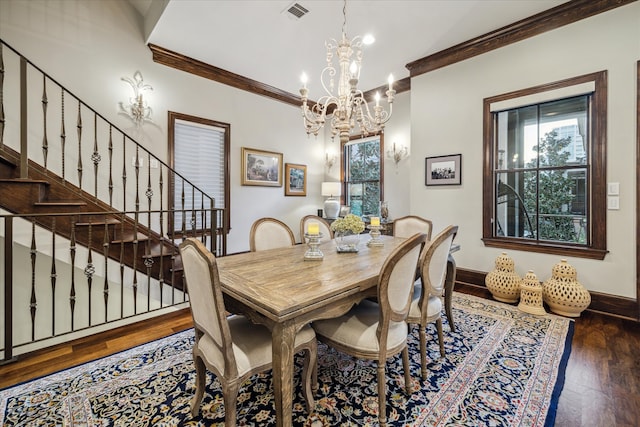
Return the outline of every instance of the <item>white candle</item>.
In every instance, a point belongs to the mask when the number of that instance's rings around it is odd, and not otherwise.
[[[310,235],[318,235],[319,233],[319,224],[314,222],[310,222],[308,226],[308,228],[307,233]]]

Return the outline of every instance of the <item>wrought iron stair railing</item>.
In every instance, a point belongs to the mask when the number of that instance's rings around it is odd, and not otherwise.
[[[12,359],[16,347],[24,352],[35,344],[45,348],[47,339],[71,334],[184,302],[181,268],[177,246],[185,236],[199,236],[216,256],[226,255],[227,226],[223,208],[215,208],[215,200],[190,182],[6,43],[0,39],[0,210],[0,239],[4,239],[4,258],[0,269],[4,272],[2,294],[4,317],[1,363]],[[70,286],[68,295],[61,299],[55,290],[61,288],[60,266],[70,271],[64,286]],[[24,326],[29,323],[32,332],[15,341],[16,318]],[[98,304],[94,295],[96,279],[102,281],[102,301]],[[28,287],[30,295],[28,302],[13,303]],[[28,254],[31,264],[30,270],[27,261],[14,257],[17,252]],[[26,272],[29,280],[16,282],[15,276]],[[144,277],[146,293],[140,293],[139,279]],[[42,269],[43,258],[50,263],[51,269]],[[85,280],[78,280],[77,269],[82,270]],[[174,206],[169,206],[169,192],[173,193]],[[119,300],[109,296],[119,288]],[[94,297],[78,299],[78,292]],[[78,327],[78,317],[89,320]],[[79,251],[88,257],[79,263]],[[51,324],[42,323],[51,314]],[[96,311],[105,315],[99,322]],[[173,296],[168,299],[164,297],[167,292]]]

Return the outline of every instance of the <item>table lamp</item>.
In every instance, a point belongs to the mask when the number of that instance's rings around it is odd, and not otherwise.
[[[321,189],[321,196],[328,196],[324,203],[324,210],[326,218],[331,219],[337,219],[340,208],[340,201],[335,197],[339,197],[341,194],[341,182],[323,182]]]

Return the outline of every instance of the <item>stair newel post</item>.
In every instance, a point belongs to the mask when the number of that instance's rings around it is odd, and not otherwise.
[[[77,129],[78,145],[78,160],[77,164],[78,178],[78,187],[82,190],[82,176],[83,172],[82,153],[82,131],[83,123],[82,125],[81,107],[81,103],[78,99]]]
[[[64,89],[61,88],[61,129],[60,133],[61,145],[61,181],[63,185],[66,183],[65,174],[65,150],[66,140],[65,117],[65,108],[64,93]]]
[[[51,259],[52,259],[50,276],[51,280],[52,309],[52,320],[51,324],[52,330],[52,336],[55,336],[55,312],[56,314],[55,296],[57,276],[56,265],[56,233],[57,235],[56,226],[56,218],[54,215],[52,218],[51,232],[52,236],[52,250]]]
[[[74,326],[76,297],[75,267],[76,247],[76,223],[79,218],[75,217],[77,218],[71,221],[70,251],[71,265],[71,286],[69,298],[69,301],[71,313],[71,331],[75,330]]]
[[[31,245],[30,249],[31,265],[31,286],[30,305],[31,327],[31,340],[35,342],[35,319],[37,304],[36,294],[35,289],[36,271],[36,267],[37,249],[35,235],[35,218],[32,218],[31,227]]]
[[[47,126],[47,120],[48,100],[46,88],[46,75],[43,74],[43,93],[42,98],[43,120],[43,139],[42,143],[43,159],[43,165],[46,173],[48,173],[47,163],[48,155],[48,149]]]
[[[92,326],[92,285],[93,275],[95,272],[95,268],[93,264],[92,255],[92,239],[93,217],[90,215],[88,223],[88,253],[87,264],[84,270],[84,273],[87,279],[88,293],[88,326]]]
[[[113,165],[113,145],[112,132],[113,128],[110,124],[109,129],[109,141],[108,145],[109,163],[109,177],[108,182],[109,204],[111,206],[113,206],[113,186],[114,188],[112,171]]]
[[[4,258],[5,262],[4,267],[4,357],[3,362],[9,362],[13,357],[13,315],[12,311],[13,305],[13,217],[9,216],[4,216]]]
[[[20,151],[20,178],[27,179],[29,175],[28,170],[28,127],[27,88],[27,62],[25,58],[21,56],[20,59]]]
[[[109,294],[108,273],[109,239],[109,235],[108,222],[105,217],[104,230],[103,250],[104,264],[104,283],[103,287],[104,307],[104,322],[107,323],[108,321],[108,302]]]

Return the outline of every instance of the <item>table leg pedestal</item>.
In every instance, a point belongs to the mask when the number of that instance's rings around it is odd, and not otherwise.
[[[292,425],[293,385],[293,363],[296,331],[294,323],[284,323],[282,324],[275,324],[272,333],[272,339],[274,344],[272,348],[273,362],[273,384],[276,413],[276,426],[281,427],[289,427]]]

